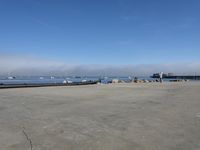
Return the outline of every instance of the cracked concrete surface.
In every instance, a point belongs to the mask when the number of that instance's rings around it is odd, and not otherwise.
[[[200,150],[200,120],[199,116],[200,110],[200,82],[188,82],[186,83],[165,83],[161,84],[157,83],[139,84],[132,83],[128,84],[95,85],[70,87],[55,87],[33,88],[7,89],[0,90],[0,149],[7,150],[26,150],[30,149],[30,145],[23,133],[23,128],[26,128],[26,133],[32,142],[33,150],[123,150]]]

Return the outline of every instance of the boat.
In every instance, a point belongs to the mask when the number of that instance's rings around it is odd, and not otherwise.
[[[70,83],[70,84],[74,82],[72,81],[65,80],[64,79],[63,84],[67,84]]]
[[[65,80],[61,83],[66,84],[68,82]]]
[[[67,83],[73,83],[73,81],[67,81]]]
[[[7,77],[8,80],[12,80],[16,78],[17,77],[11,76]]]
[[[83,82],[87,82],[87,80],[83,79],[85,80],[80,81]]]

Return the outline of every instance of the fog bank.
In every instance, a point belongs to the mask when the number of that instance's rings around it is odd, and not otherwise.
[[[123,75],[123,76],[127,75],[142,76],[148,76],[154,73],[162,71],[167,73],[171,73],[188,75],[200,74],[200,62],[185,62],[165,64],[141,64],[133,65],[135,64],[127,65],[115,65],[87,64],[73,64],[56,61],[41,59],[29,56],[0,56],[0,75],[52,75],[56,76],[71,75],[83,75],[94,76],[105,75],[107,76],[112,75],[119,76]]]

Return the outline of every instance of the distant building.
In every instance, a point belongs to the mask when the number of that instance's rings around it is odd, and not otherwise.
[[[156,73],[151,76],[153,78],[160,78],[160,73]],[[168,74],[164,74],[163,72],[162,78],[164,78],[168,76]]]
[[[172,73],[168,73],[168,76],[174,76],[176,74]]]

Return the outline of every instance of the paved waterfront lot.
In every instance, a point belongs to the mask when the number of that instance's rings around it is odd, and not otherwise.
[[[187,83],[167,83],[161,84],[157,83],[139,84],[132,83],[128,84],[94,85],[89,86],[61,87],[28,88],[14,89],[4,89],[0,90],[0,149],[5,150],[27,150],[31,149],[31,144],[33,150],[200,150],[200,83],[196,82],[189,82]]]

